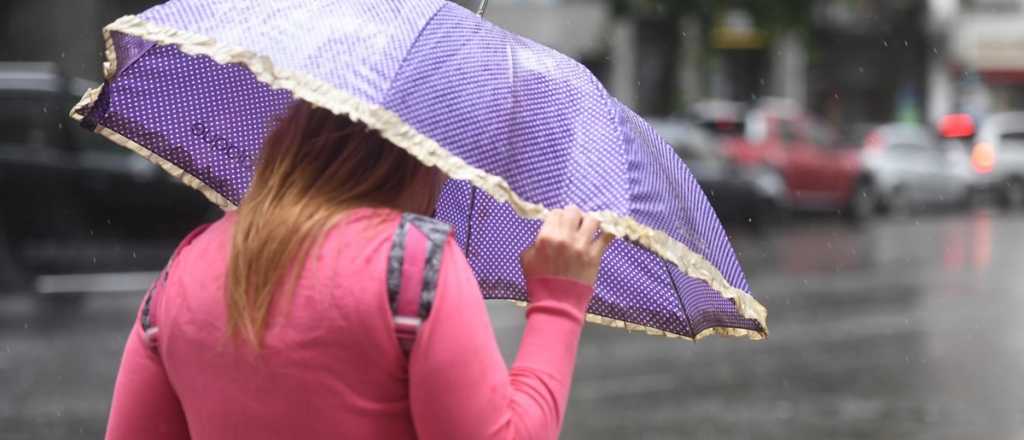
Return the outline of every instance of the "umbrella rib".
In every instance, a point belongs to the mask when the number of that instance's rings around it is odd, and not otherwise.
[[[473,217],[475,209],[476,197],[476,193],[477,189],[475,185],[470,185],[470,197],[467,222],[466,227],[466,233],[465,254],[468,261],[471,257],[471,240],[473,225]]]
[[[668,277],[674,293],[678,301],[691,334],[695,342],[697,333],[693,326],[692,321],[686,309],[682,296],[679,291],[671,270],[671,268],[664,259],[660,259]]]

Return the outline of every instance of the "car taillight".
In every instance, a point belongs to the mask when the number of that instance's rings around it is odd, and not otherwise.
[[[874,152],[881,151],[884,146],[884,140],[880,134],[876,132],[873,132],[866,137],[863,147],[866,152]]]
[[[975,145],[972,150],[971,157],[971,162],[973,169],[979,173],[988,173],[993,170],[995,163],[995,152],[993,147],[991,144],[982,142]]]
[[[975,131],[975,126],[974,119],[968,114],[959,113],[961,114],[951,114],[943,116],[938,123],[939,130],[942,136],[946,138],[966,138],[974,135]]]

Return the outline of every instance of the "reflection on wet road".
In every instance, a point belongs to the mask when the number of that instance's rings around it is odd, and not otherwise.
[[[820,439],[825,438],[1024,439],[1024,333],[1015,321],[1024,309],[1024,217],[981,211],[976,213],[882,220],[857,228],[838,222],[799,220],[760,232],[736,231],[733,239],[758,298],[769,308],[770,339],[759,343],[709,338],[697,344],[672,341],[590,325],[585,331],[564,438]],[[139,294],[90,296],[79,313],[60,319],[46,319],[27,297],[0,297],[0,426],[3,438],[98,438],[102,433],[112,382],[126,329],[137,306]],[[522,321],[522,309],[496,302],[490,307],[503,352],[511,358]]]
[[[566,427],[566,438],[822,439],[827,438],[1024,439],[1024,386],[1019,386],[1024,369],[1024,330],[1014,323],[1024,304],[1024,218],[986,212],[961,215],[884,220],[858,228],[841,223],[794,223],[757,234],[737,233],[733,239],[757,296],[769,308],[770,339],[758,343],[710,338],[696,344],[675,342],[598,327],[587,328]],[[503,322],[506,307],[495,305],[497,323]],[[507,355],[511,353],[510,338],[502,338]],[[517,328],[501,329],[499,333],[513,336]]]

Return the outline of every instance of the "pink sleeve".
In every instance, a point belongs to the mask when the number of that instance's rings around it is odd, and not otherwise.
[[[165,281],[167,272],[171,270],[178,254],[211,225],[203,224],[191,231],[179,244],[165,269],[158,277],[144,299],[128,337],[115,385],[105,439],[136,439],[143,438],[157,440],[186,439],[190,437],[185,416],[179,400],[170,383],[156,350],[146,343],[141,323],[147,299],[153,297],[152,309],[156,310],[161,295],[160,291],[161,279]]]
[[[187,423],[179,401],[166,375],[162,364],[156,354],[146,345],[140,323],[137,319],[128,338],[116,381],[109,419],[105,438],[109,440],[128,439],[176,440],[189,438]]]
[[[424,440],[460,438],[487,439],[553,439],[558,437],[566,407],[587,298],[591,286],[565,279],[543,278],[529,280],[528,287],[531,303],[527,310],[527,322],[514,366],[508,370],[501,356],[482,296],[473,274],[459,248],[450,240],[445,249],[434,307],[415,342],[410,361],[410,395],[413,419],[418,436]]]

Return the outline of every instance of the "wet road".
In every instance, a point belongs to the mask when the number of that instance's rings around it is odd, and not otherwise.
[[[857,229],[839,222],[803,219],[760,232],[737,231],[733,238],[756,294],[769,310],[770,340],[755,342],[709,338],[695,345],[595,326],[586,329],[563,439],[665,438],[716,439],[1024,439],[1024,329],[1017,324],[1024,308],[1024,217],[981,211],[970,213],[880,220]],[[79,313],[58,319],[42,314],[28,297],[0,296],[0,439],[99,438],[102,434],[114,374],[126,330],[141,294],[91,295]],[[512,356],[523,317],[521,308],[494,302],[491,314],[506,358]]]

